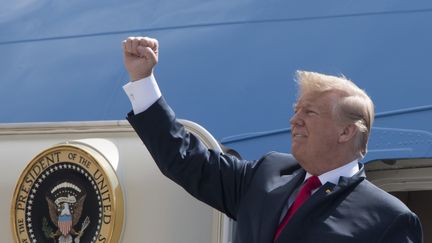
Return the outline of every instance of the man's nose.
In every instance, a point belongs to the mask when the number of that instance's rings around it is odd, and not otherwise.
[[[293,126],[302,126],[304,125],[304,121],[301,117],[299,113],[301,112],[298,112],[296,113],[292,116],[290,120],[290,124]]]

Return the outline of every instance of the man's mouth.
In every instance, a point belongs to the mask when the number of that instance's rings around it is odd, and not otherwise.
[[[294,132],[293,137],[308,137],[306,135],[302,134],[295,133]]]

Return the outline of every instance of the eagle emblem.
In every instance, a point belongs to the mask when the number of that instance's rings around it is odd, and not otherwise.
[[[59,197],[52,199],[48,196],[45,197],[48,205],[50,219],[52,224],[54,224],[58,229],[54,232],[45,232],[45,235],[49,238],[58,239],[58,243],[79,243],[80,239],[90,222],[88,215],[83,222],[79,231],[76,231],[75,228],[80,220],[84,204],[86,197],[86,193],[79,193],[82,191],[76,186],[68,181],[61,183],[51,190],[52,195],[56,195]],[[46,221],[44,225],[48,225]]]
[[[93,141],[99,144],[98,140],[88,139],[91,143],[84,141],[70,141],[56,145],[40,153],[29,163],[21,174],[16,186],[12,201],[11,214],[14,242],[39,243],[74,243],[119,242],[123,228],[124,217],[123,196],[118,178],[106,155],[93,147]],[[103,142],[110,152],[116,150],[115,145]]]

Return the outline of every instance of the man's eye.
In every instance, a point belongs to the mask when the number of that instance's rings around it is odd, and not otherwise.
[[[311,110],[307,110],[306,113],[307,114],[318,114],[316,112]]]

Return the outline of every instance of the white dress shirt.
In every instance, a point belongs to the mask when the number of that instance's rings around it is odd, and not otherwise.
[[[132,105],[133,111],[135,115],[141,113],[147,109],[161,97],[161,92],[157,83],[153,75],[152,75],[137,81],[127,83],[123,88],[129,98]]]
[[[336,185],[338,184],[339,179],[341,176],[346,177],[350,177],[354,176],[357,172],[359,172],[358,160],[355,160],[351,162],[333,170],[327,172],[319,176],[318,177],[322,185],[323,185],[328,182],[330,182]],[[306,180],[313,175],[307,173],[305,177],[305,181]]]

